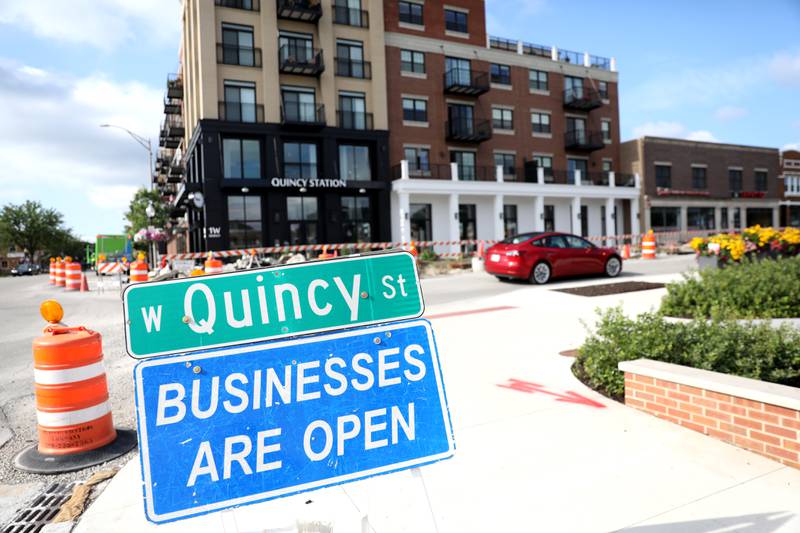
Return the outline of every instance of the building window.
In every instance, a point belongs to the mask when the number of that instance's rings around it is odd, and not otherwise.
[[[533,133],[542,133],[547,134],[551,133],[550,113],[535,112],[531,112],[531,119],[532,129]]]
[[[721,211],[720,229],[725,230],[729,228],[728,219],[728,208],[726,207],[721,207]]]
[[[742,189],[742,170],[734,169],[729,169],[729,188],[731,193],[739,193]]]
[[[256,66],[254,51],[253,29],[250,27],[222,24],[222,62],[225,64],[247,66]]]
[[[494,159],[495,167],[499,166],[503,166],[503,173],[504,177],[510,177],[512,178],[516,176],[515,158],[515,154],[505,153],[494,153]]]
[[[424,242],[432,240],[432,211],[431,204],[415,204],[411,203],[409,207],[410,213],[410,229],[411,239],[417,242]]]
[[[315,91],[311,88],[289,87],[281,87],[282,105],[282,118],[285,122],[300,123],[314,123],[323,120],[325,117],[317,117],[317,112],[315,96]]]
[[[256,94],[255,83],[248,82],[224,81],[224,107],[221,119],[229,121],[244,122],[257,122],[256,101]]]
[[[545,182],[553,182],[553,160],[551,156],[538,155],[534,155],[533,160],[535,163],[537,168],[542,168],[544,172],[544,176]]]
[[[257,247],[262,246],[261,201],[260,196],[228,196],[228,203],[229,239],[231,249],[237,249]]]
[[[652,229],[667,230],[674,230],[679,228],[680,207],[651,207],[651,212],[650,219]]]
[[[671,188],[671,166],[665,165],[655,165],[656,187],[663,188]]]
[[[601,98],[605,100],[609,99],[608,98],[608,86],[607,82],[603,81],[599,81],[598,84],[598,93]]]
[[[613,162],[610,160],[603,160],[602,163],[602,173],[607,174],[613,171]]]
[[[425,67],[425,56],[423,52],[407,50],[401,50],[400,54],[401,66],[401,71],[419,74],[423,74],[426,72]]]
[[[408,147],[404,147],[404,156],[408,164],[410,173],[416,173],[429,172],[430,170],[429,155],[429,148]]]
[[[347,25],[355,27],[368,27],[368,17],[366,11],[362,11],[361,0],[335,0],[333,4],[334,14],[334,23],[339,24]],[[311,2],[312,6],[315,3]]]
[[[548,73],[545,71],[533,70],[529,70],[529,88],[532,90],[545,91],[549,91]]]
[[[304,244],[316,244],[318,240],[318,206],[316,197],[287,197],[287,221],[289,225],[290,235],[290,243],[293,245]]]
[[[506,238],[508,238],[518,234],[517,209],[517,205],[509,204],[503,205],[504,234]]]
[[[507,85],[511,85],[510,67],[506,65],[495,64],[491,64],[491,82],[497,84]]]
[[[423,16],[423,5],[418,3],[403,1],[398,2],[399,8],[399,21],[403,23],[419,25],[424,25]]]
[[[226,179],[257,179],[261,178],[260,154],[260,141],[248,139],[234,139],[226,138],[222,140],[223,150],[223,177]]]
[[[704,167],[692,167],[692,187],[695,189],[707,189],[707,169]]]
[[[609,143],[612,142],[611,133],[611,125],[610,121],[606,120],[601,120],[601,128],[602,138],[605,143]]]
[[[356,41],[337,40],[336,74],[340,76],[363,79],[371,78],[371,73],[364,59],[363,43]]]
[[[445,57],[445,86],[447,87],[460,85],[465,86],[472,86],[472,77],[471,64],[470,60],[466,59],[451,57]]]
[[[371,180],[371,171],[369,147],[360,145],[339,145],[339,178],[348,181],[367,181]]]
[[[712,207],[687,207],[687,225],[689,230],[700,230],[715,229],[715,209]]]
[[[477,240],[476,204],[459,204],[459,224],[460,240]],[[468,252],[475,249],[475,245],[466,245],[461,247],[463,252]]]
[[[309,34],[301,33],[281,32],[279,36],[279,58],[282,63],[288,62],[300,64],[309,64],[315,62],[315,53],[313,47],[313,37]]]
[[[284,159],[283,163],[284,177],[295,179],[317,179],[317,148],[316,144],[310,143],[288,142],[283,144],[283,151]]]
[[[493,129],[508,130],[513,130],[513,112],[511,109],[497,108],[492,108]]]
[[[578,185],[582,183],[587,183],[591,184],[588,177],[588,159],[569,158],[567,159],[568,167],[568,183]],[[580,173],[580,177],[577,176],[578,172]]]
[[[371,242],[371,219],[370,198],[365,196],[360,196],[352,197],[342,196],[341,201],[342,223],[346,242],[356,243]]]
[[[584,96],[583,86],[584,88],[584,82],[583,78],[568,76],[564,76],[565,97],[565,101],[570,102],[576,100],[582,99]]]
[[[768,189],[768,176],[767,172],[763,171],[755,171],[755,191],[766,192]]]
[[[550,232],[555,231],[555,209],[553,205],[544,205],[544,231]]]
[[[402,98],[403,114],[403,121],[422,122],[427,122],[427,101],[423,99],[409,98]]]
[[[459,180],[474,181],[476,178],[477,171],[476,164],[476,153],[468,151],[452,151],[450,154],[451,162],[455,162],[457,164]]]
[[[468,18],[467,13],[448,9],[445,9],[445,30],[462,33],[468,33],[468,26],[467,22]]]
[[[366,111],[366,101],[363,93],[339,92],[339,127],[359,130],[372,129],[371,116]]]

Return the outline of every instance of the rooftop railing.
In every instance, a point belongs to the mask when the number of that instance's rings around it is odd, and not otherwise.
[[[489,36],[488,41],[488,48],[516,53],[520,52],[525,55],[529,55],[551,59],[555,53],[558,62],[568,63],[610,71],[614,70],[613,60],[610,58],[567,50],[560,49],[550,46],[519,41],[496,36]]]

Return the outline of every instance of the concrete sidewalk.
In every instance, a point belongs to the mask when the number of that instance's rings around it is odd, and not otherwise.
[[[320,521],[334,524],[334,531],[421,532],[504,531],[682,533],[721,531],[748,532],[800,531],[800,472],[764,458],[625,407],[590,391],[574,378],[570,370],[573,359],[558,355],[559,351],[578,347],[587,333],[581,322],[593,323],[596,308],[622,304],[627,314],[636,314],[657,306],[665,290],[589,298],[554,292],[551,287],[521,287],[503,295],[470,301],[467,308],[456,303],[429,309],[430,314],[513,306],[505,309],[433,319],[451,411],[457,450],[454,458],[421,469],[421,477],[407,471],[155,527],[144,519],[139,460],[129,462],[82,517],[76,532],[116,531],[295,531],[298,521]],[[531,393],[500,387],[512,378],[540,385]],[[636,281],[668,281],[677,275],[637,276]],[[610,282],[606,280],[580,280],[557,287]],[[574,392],[590,401],[562,401]]]

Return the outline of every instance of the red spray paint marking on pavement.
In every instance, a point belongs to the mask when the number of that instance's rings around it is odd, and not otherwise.
[[[484,308],[481,309],[451,312],[429,315],[425,315],[424,318],[431,319],[444,318],[467,315],[506,310],[514,309],[517,307],[509,306],[500,306],[496,307]]]
[[[507,384],[499,384],[496,386],[527,393],[534,393],[538,392],[556,397],[556,401],[580,404],[596,408],[605,408],[605,405],[602,404],[573,391],[567,391],[563,394],[549,391],[542,385],[521,380],[510,378]]]

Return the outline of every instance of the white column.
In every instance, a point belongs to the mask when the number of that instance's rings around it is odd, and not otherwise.
[[[577,196],[572,198],[572,210],[571,233],[577,235],[581,235],[581,197]]]
[[[504,216],[503,206],[504,208],[504,197],[505,196],[498,194],[493,197],[493,221],[494,227],[493,238],[496,240],[503,240],[505,237]]]
[[[534,231],[544,231],[544,196],[534,196]]]
[[[410,229],[410,203],[409,194],[405,192],[400,192],[396,194],[398,199],[399,235],[400,242],[408,242],[411,240]]]
[[[551,48],[551,60],[556,61],[558,61],[558,51],[557,47],[553,46]]]
[[[641,232],[639,211],[640,207],[639,202],[639,198],[630,200],[631,231],[631,234],[635,235],[639,235]],[[647,221],[644,223],[649,226],[649,210],[646,210]]]
[[[401,160],[400,164],[401,172],[401,179],[409,179],[409,165],[407,160]]]
[[[458,164],[454,162],[450,163],[451,177],[452,181],[458,181],[459,178],[458,173]]]
[[[583,62],[585,67],[590,67],[590,55],[588,52],[584,52],[583,58]]]
[[[686,236],[688,229],[688,211],[687,206],[680,206],[680,219],[679,223],[680,231],[682,236]]]
[[[780,207],[773,207],[772,224],[773,228],[778,228],[780,225]]]
[[[615,198],[607,198],[605,206],[605,217],[606,235],[615,235]],[[607,246],[613,246],[615,243],[613,239],[606,239]]]
[[[747,216],[747,207],[745,206],[741,206],[740,209],[740,225],[741,223],[740,229],[743,229],[748,227]]]
[[[459,214],[459,195],[454,193],[449,195],[448,200],[448,213],[449,227],[448,240],[453,241],[460,241],[460,232],[458,216]],[[450,252],[458,252],[460,249],[460,245],[454,244],[449,246]]]
[[[610,171],[609,174],[609,187],[616,187],[615,177],[615,173],[614,171]]]
[[[574,186],[575,185],[580,185],[582,184],[582,180],[581,171],[576,169],[573,173]]]
[[[719,231],[721,227],[721,207],[718,206],[714,208],[715,224],[714,229]]]
[[[521,41],[517,41],[517,52],[519,55],[523,55],[524,53],[523,42]]]
[[[729,231],[735,230],[738,229],[734,227],[734,213],[735,207],[731,207],[729,204],[727,212],[728,218],[728,225]]]
[[[610,60],[610,69],[612,72],[616,72],[617,70],[617,62],[615,57],[611,57]]]
[[[496,168],[496,181],[501,183],[504,182],[504,175],[503,166],[501,165],[497,165]]]
[[[537,183],[541,185],[545,183],[544,168],[542,167],[537,167]]]
[[[636,189],[640,189],[641,187],[641,178],[639,174],[637,173],[635,174],[634,175],[634,185]]]

